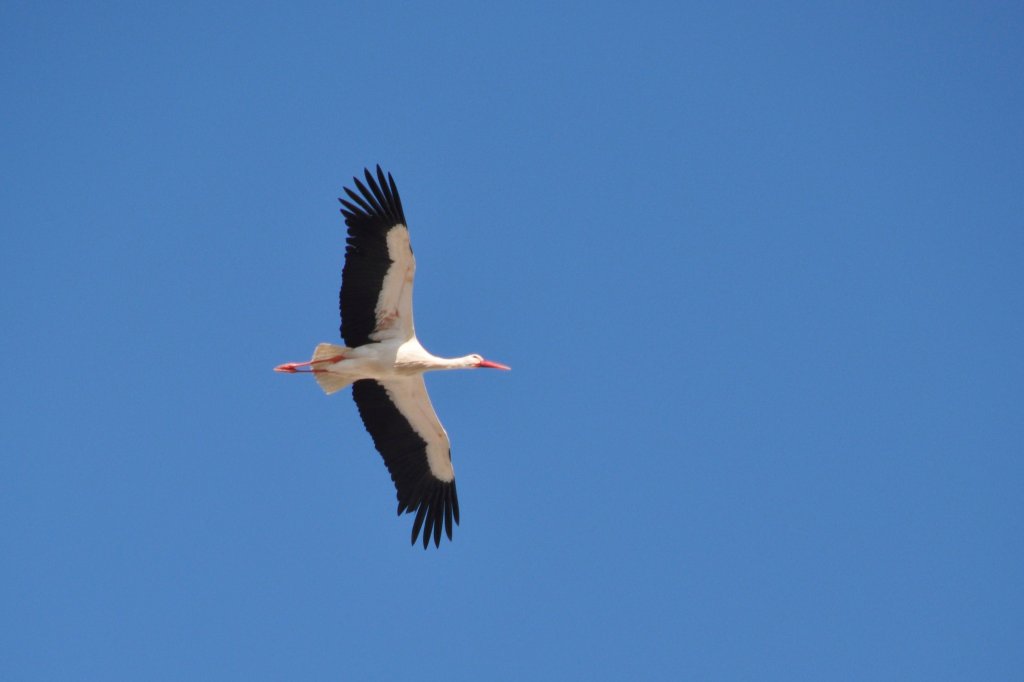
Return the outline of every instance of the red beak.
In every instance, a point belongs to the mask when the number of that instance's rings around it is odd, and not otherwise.
[[[491,368],[505,370],[512,370],[509,366],[502,364],[486,360],[482,360],[476,367]]]

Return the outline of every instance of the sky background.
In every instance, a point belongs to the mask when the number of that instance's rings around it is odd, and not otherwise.
[[[0,316],[0,678],[7,680],[1007,680],[1024,678],[1024,12],[1017,2],[666,3],[56,3],[7,0],[0,5]],[[326,398],[309,378],[274,374],[275,364],[307,359],[316,343],[335,340],[344,227],[335,199],[353,175],[381,162],[400,188],[419,264],[415,301],[419,338],[436,355],[484,354],[514,371],[434,374],[427,385],[453,443],[463,522],[439,550],[408,545],[412,517],[395,517],[395,491],[347,392]]]

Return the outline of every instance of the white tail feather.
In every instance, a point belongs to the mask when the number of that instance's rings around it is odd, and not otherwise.
[[[353,382],[353,378],[342,372],[338,357],[347,353],[351,349],[328,343],[321,343],[315,349],[312,362],[312,367],[316,380],[324,392],[329,395],[341,390]]]
[[[328,343],[320,343],[314,351],[312,362],[318,362],[324,360],[335,358],[339,356],[344,356],[350,349],[346,347]]]

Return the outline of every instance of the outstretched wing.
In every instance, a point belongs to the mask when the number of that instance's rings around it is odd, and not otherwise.
[[[416,512],[412,533],[412,543],[416,542],[419,531],[423,529],[423,547],[427,548],[432,534],[435,546],[439,545],[443,525],[448,538],[452,539],[452,522],[459,523],[459,509],[453,468],[451,463],[449,439],[430,402],[422,376],[412,376],[382,381],[365,379],[353,383],[353,396],[362,419],[389,471],[397,490],[398,514]]]
[[[358,193],[350,188],[343,188],[351,201],[341,198],[342,212],[348,227],[347,246],[339,299],[341,316],[341,334],[347,346],[356,347],[369,343],[397,337],[406,340],[413,337],[412,294],[415,265],[402,205],[395,183],[390,173],[386,177],[378,164],[375,178],[368,169],[364,170],[366,185],[354,176],[353,181]]]

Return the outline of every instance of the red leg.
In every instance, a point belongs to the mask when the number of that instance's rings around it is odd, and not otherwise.
[[[339,355],[328,358],[318,359],[300,363],[285,363],[274,368],[274,371],[288,373],[325,371],[316,369],[300,369],[311,365],[323,363],[333,363],[338,362],[344,359],[344,355]]]

